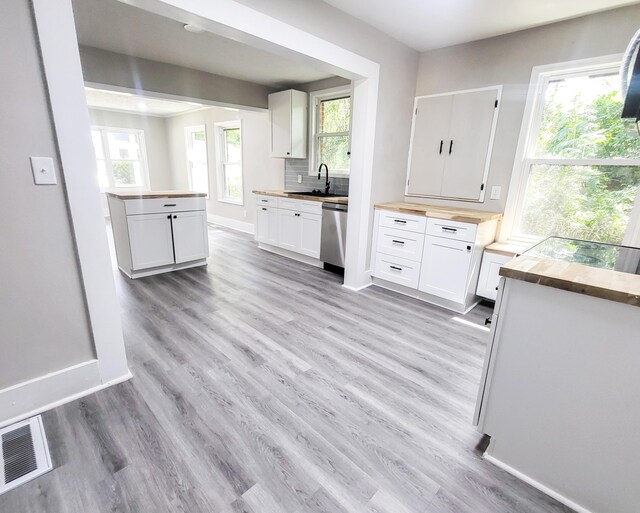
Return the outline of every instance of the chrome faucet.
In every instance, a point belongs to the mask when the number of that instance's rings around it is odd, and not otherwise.
[[[318,179],[322,178],[321,177],[322,168],[324,167],[326,173],[325,194],[328,195],[329,193],[331,182],[330,184],[329,177],[329,172],[328,167],[325,163],[321,163],[319,166],[318,171]]]

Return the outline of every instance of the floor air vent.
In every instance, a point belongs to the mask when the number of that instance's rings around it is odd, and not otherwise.
[[[41,417],[37,416],[7,427],[0,430],[0,442],[1,446],[0,457],[0,494],[4,493],[51,470],[52,466],[48,447]]]

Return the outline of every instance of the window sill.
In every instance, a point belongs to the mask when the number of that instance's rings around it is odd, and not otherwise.
[[[244,206],[244,201],[236,201],[228,199],[222,198],[218,198],[217,201],[221,203],[229,204],[239,206]]]

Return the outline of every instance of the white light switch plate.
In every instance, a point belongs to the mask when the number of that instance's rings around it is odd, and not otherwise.
[[[297,181],[300,185],[302,183],[303,179],[302,175],[300,174],[298,174],[297,177]]]
[[[52,158],[44,157],[30,157],[31,164],[35,185],[53,185],[57,184],[54,162]]]
[[[490,198],[493,200],[501,199],[500,198],[501,192],[501,187],[499,186],[493,186],[492,185]]]

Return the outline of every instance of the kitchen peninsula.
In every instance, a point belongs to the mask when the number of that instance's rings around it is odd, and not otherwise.
[[[638,432],[640,411],[640,249],[551,237],[504,265],[500,270],[501,280],[474,420],[479,430],[491,437],[485,458],[558,499],[579,512],[604,513],[615,511],[621,513],[636,512],[640,499],[637,477],[640,473],[640,438]]]
[[[206,265],[209,252],[206,209],[206,194],[189,191],[109,191],[107,195],[119,270],[132,279],[192,267]]]

